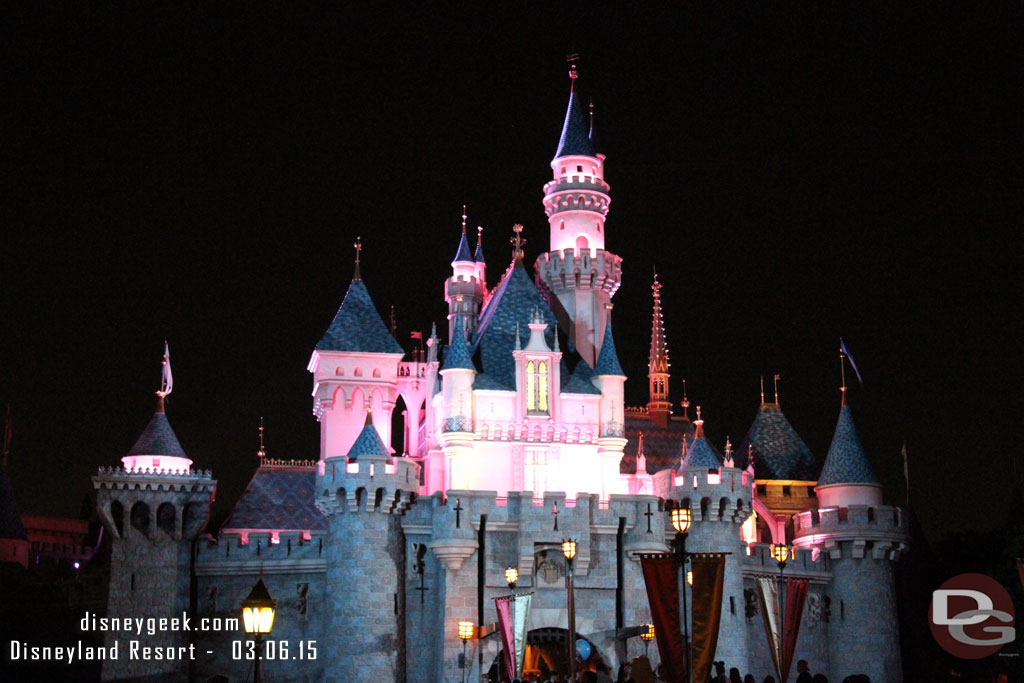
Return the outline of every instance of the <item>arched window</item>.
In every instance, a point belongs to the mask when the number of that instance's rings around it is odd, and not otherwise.
[[[577,253],[582,253],[582,251],[589,249],[589,244],[587,239],[585,235],[578,235],[576,239],[576,249]]]
[[[549,386],[548,363],[542,360],[528,360],[526,364],[526,394],[527,412],[549,414],[548,398],[549,394]]]

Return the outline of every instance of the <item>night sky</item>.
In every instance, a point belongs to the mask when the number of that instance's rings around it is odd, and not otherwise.
[[[357,234],[364,242],[362,274],[382,315],[394,304],[400,343],[410,350],[409,332],[444,320],[443,283],[455,253],[464,202],[472,229],[482,224],[490,287],[510,261],[511,224],[524,223],[528,266],[548,244],[541,198],[568,101],[567,52],[580,53],[578,88],[593,102],[611,190],[607,249],[624,257],[623,285],[615,297],[614,326],[630,405],[646,403],[652,267],[660,272],[676,405],[686,377],[690,402],[702,405],[707,434],[718,447],[741,441],[759,406],[759,377],[780,374],[781,408],[822,463],[839,413],[839,337],[844,337],[865,380],[849,397],[866,448],[893,504],[903,501],[901,444],[909,449],[913,507],[933,540],[949,529],[991,528],[1003,523],[1013,482],[1022,392],[1020,238],[1022,184],[1020,7],[869,14],[821,9],[787,16],[753,5],[735,13],[556,10],[521,2],[519,15],[447,15],[425,6],[361,16],[294,6],[277,15],[252,7],[127,15],[82,10],[4,10],[3,236],[0,245],[0,401],[14,406],[14,436],[9,464],[21,511],[76,516],[98,465],[118,465],[153,413],[164,339],[169,340],[175,380],[167,415],[195,466],[214,470],[220,514],[236,499],[255,468],[259,418],[266,417],[268,454],[278,458],[317,458],[318,440],[306,363],[346,292]]]

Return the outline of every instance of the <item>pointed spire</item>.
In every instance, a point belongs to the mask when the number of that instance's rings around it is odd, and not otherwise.
[[[389,452],[373,424],[371,410],[368,406],[366,420],[363,428],[348,452],[347,456],[350,461],[356,461],[362,459],[385,459],[389,457]]]
[[[876,485],[880,483],[865,452],[854,423],[850,406],[843,404],[841,408],[833,438],[818,481],[818,487],[833,484],[869,484]]]
[[[355,258],[353,282],[361,282],[362,280],[360,270],[360,259],[362,247],[361,237],[357,236],[354,246],[355,250]]]
[[[466,221],[467,217],[466,210],[466,205],[463,205],[462,222],[460,239],[456,255],[452,263],[463,262],[475,262],[468,243],[466,232]]]
[[[478,238],[474,254],[474,260],[478,263],[485,263],[485,259],[483,250],[482,245],[482,235],[483,229],[482,225],[477,227]]]
[[[612,332],[612,325],[610,317],[606,327],[603,341],[594,370],[595,375],[608,375],[621,376],[625,377],[625,373],[622,368],[618,358]]]
[[[697,416],[697,420],[694,421],[695,429],[694,439],[704,439],[703,426],[704,422],[701,416],[701,406],[697,405],[696,408]]]
[[[599,157],[603,156],[601,151],[601,147],[595,126],[594,105],[592,97],[589,104],[589,128],[588,137],[591,143],[594,153]]]
[[[655,269],[653,277],[652,291],[653,297],[651,340],[648,375],[649,379],[649,400],[647,405],[648,413],[651,418],[663,426],[667,426],[671,410],[671,404],[669,400],[669,368],[668,353],[665,337],[660,295],[661,287]]]
[[[475,370],[468,345],[466,339],[461,315],[457,315],[451,341],[445,355],[442,371],[458,369],[471,370]]]
[[[513,246],[513,262],[523,261],[524,256],[523,246],[527,240],[521,236],[524,229],[523,225],[519,224],[514,224],[512,229],[515,234],[515,236],[509,239]]]
[[[257,453],[258,458],[261,463],[267,454],[265,449],[264,440],[264,419],[261,415],[260,421],[259,432],[259,449]]]
[[[681,406],[683,409],[683,419],[689,421],[688,410],[690,403],[688,400],[686,384],[686,379],[682,378],[684,396],[681,402]]]
[[[520,325],[518,321],[516,322],[515,337],[515,341],[514,350],[521,350],[520,329]]]
[[[569,60],[571,64],[569,73],[570,81],[570,97],[563,128],[556,153],[554,158],[575,155],[595,157],[595,153],[589,135],[587,123],[583,113],[575,87],[575,82],[578,76],[575,62],[578,60],[578,55],[570,55]]]
[[[774,376],[774,402],[776,406],[779,406],[779,402],[778,383],[780,379],[780,374],[776,373]]]

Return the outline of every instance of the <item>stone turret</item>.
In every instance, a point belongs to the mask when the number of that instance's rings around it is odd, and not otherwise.
[[[550,229],[550,251],[538,257],[535,266],[537,283],[555,312],[561,327],[569,332],[570,341],[591,366],[595,365],[608,316],[607,306],[621,283],[621,258],[605,249],[605,222],[610,202],[609,187],[604,178],[604,155],[595,152],[575,87],[576,69],[570,71],[572,84],[564,125],[555,156],[551,163],[554,179],[545,185],[543,202]]]
[[[667,425],[671,412],[671,402],[669,398],[669,363],[660,296],[661,286],[655,273],[652,288],[653,301],[651,343],[649,357],[649,401],[647,405],[648,413],[654,423],[662,427]]]
[[[166,418],[161,395],[156,413],[124,460],[125,468],[102,468],[92,479],[96,493],[98,514],[112,540],[109,594],[106,617],[163,618],[179,617],[195,608],[190,603],[190,567],[192,542],[205,527],[216,486],[209,471],[197,471],[182,463],[191,464]],[[126,679],[181,671],[180,661],[130,659],[126,653],[103,663],[103,679]],[[189,634],[183,630],[164,630],[147,637],[145,645],[156,647],[187,647]],[[121,633],[107,632],[105,645],[109,647],[120,639],[119,648],[124,652],[128,642]]]
[[[867,673],[873,682],[892,683],[902,680],[902,674],[893,570],[893,561],[907,550],[909,539],[906,515],[903,510],[881,504],[881,489],[856,431],[849,406],[843,404],[836,429],[817,487],[818,508],[794,516],[794,545],[830,555],[832,569],[831,600],[831,620],[829,631],[831,676],[838,679],[855,672]]]
[[[449,339],[454,332],[456,316],[463,318],[463,328],[466,334],[471,334],[476,329],[486,293],[485,270],[482,247],[482,228],[478,232],[478,241],[475,254],[471,249],[467,240],[465,207],[463,207],[462,224],[462,231],[456,255],[451,264],[453,273],[445,282],[445,299],[448,305]]]
[[[372,672],[376,681],[405,681],[405,538],[398,519],[415,499],[419,478],[419,466],[408,458],[391,458],[368,414],[363,430],[346,454],[326,458],[320,465],[317,480],[317,506],[329,519],[329,529],[325,545],[327,557],[326,595],[327,638],[322,651],[330,681],[364,681],[367,672]]]

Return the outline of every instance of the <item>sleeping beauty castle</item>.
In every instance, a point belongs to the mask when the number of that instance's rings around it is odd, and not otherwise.
[[[239,628],[217,629],[240,616],[242,603],[260,581],[277,605],[272,632],[259,644],[260,672],[267,680],[421,682],[504,680],[504,640],[494,598],[531,593],[531,606],[513,641],[528,681],[567,671],[572,651],[576,671],[606,666],[613,672],[646,651],[655,668],[681,648],[679,634],[656,632],[665,614],[684,614],[682,629],[694,642],[684,661],[709,663],[712,659],[761,678],[803,658],[833,680],[864,672],[876,683],[902,680],[893,573],[894,562],[908,547],[907,521],[901,508],[887,506],[844,399],[828,455],[816,458],[784,415],[776,397],[751,406],[754,420],[740,445],[709,443],[698,406],[673,404],[659,283],[654,279],[647,405],[629,408],[624,401],[625,376],[616,351],[612,301],[624,275],[607,222],[611,192],[593,124],[573,86],[542,202],[550,226],[547,250],[528,259],[521,226],[515,226],[511,261],[486,262],[480,234],[452,231],[453,262],[443,289],[448,313],[416,352],[404,352],[371,297],[372,275],[385,270],[355,258],[355,272],[337,312],[311,353],[312,409],[320,431],[320,453],[305,460],[274,460],[261,449],[259,467],[216,536],[205,529],[217,481],[178,443],[161,396],[155,414],[118,467],[104,466],[93,479],[100,518],[113,538],[107,617],[192,617],[192,628],[145,635],[143,644],[182,656],[104,661],[105,680],[244,680],[255,672],[253,641]],[[685,550],[693,559],[664,592],[646,575],[645,558],[673,556],[678,511],[689,512]],[[702,558],[718,558],[715,578],[681,578]],[[784,576],[790,597],[779,604],[771,588]],[[790,554],[782,570],[772,552],[785,544]],[[655,648],[638,636],[655,623]],[[392,434],[393,412],[403,403],[403,419]],[[575,541],[574,558],[562,552],[566,540]],[[124,634],[107,633],[108,647]]]

